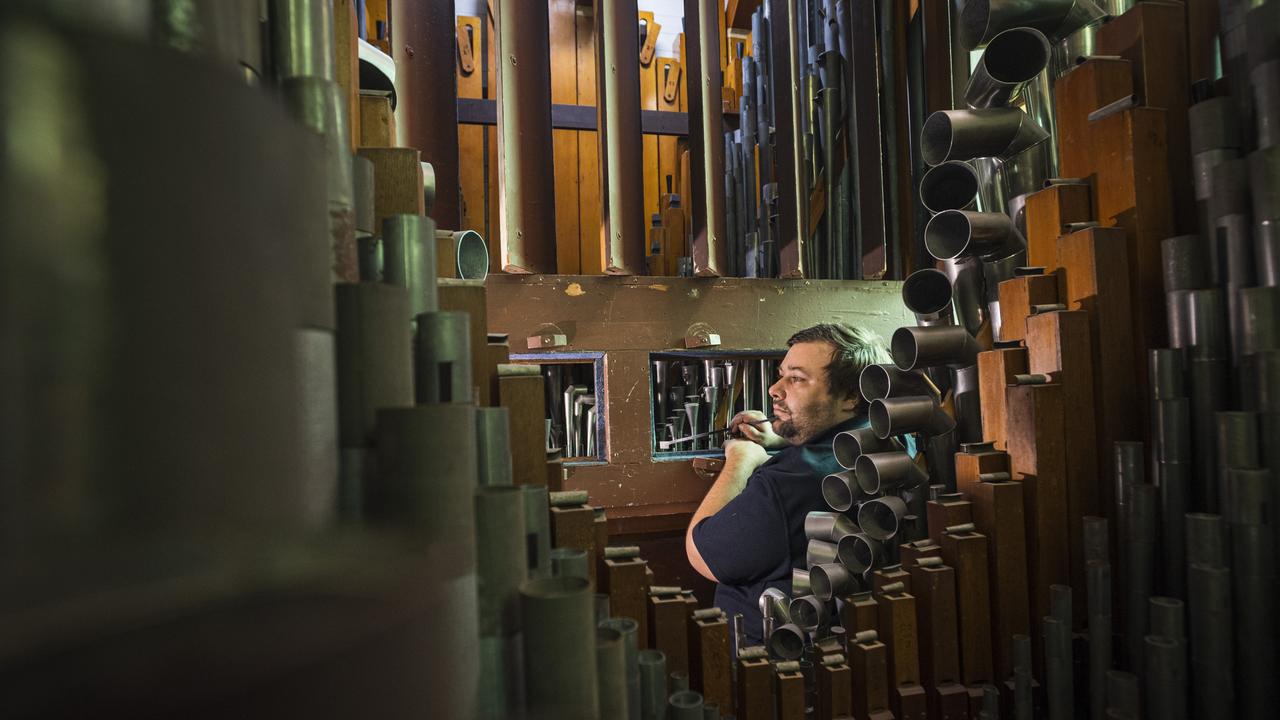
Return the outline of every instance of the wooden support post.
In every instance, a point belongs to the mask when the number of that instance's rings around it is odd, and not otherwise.
[[[979,379],[983,433],[984,440],[991,441],[998,450],[1007,450],[1008,433],[1005,388],[1014,383],[1014,375],[1027,373],[1028,361],[1026,348],[1004,348],[978,353]]]
[[[818,720],[838,720],[851,714],[852,710],[852,670],[848,664],[841,663],[834,665],[821,664],[816,668],[818,689],[817,716]]]
[[[698,620],[689,616],[689,633],[692,639],[692,659],[690,673],[691,687],[702,694],[706,703],[716,705],[726,713],[731,711],[733,698],[731,657],[730,630],[727,619],[722,615],[716,618]]]
[[[947,496],[937,500],[929,501],[926,506],[927,520],[929,539],[933,545],[940,544],[945,528],[970,522],[972,518],[970,503],[962,497],[954,496]],[[903,566],[907,564],[904,559]]]
[[[990,582],[991,620],[991,646],[995,677],[1001,679],[1011,676],[1013,668],[1012,637],[1016,634],[1030,634],[1030,623],[1028,585],[1028,563],[1023,492],[1023,484],[1016,482],[976,482],[967,493],[973,503],[975,527],[988,538],[988,575]]]
[[[647,575],[648,562],[640,558],[621,560],[605,559],[602,583],[610,598],[610,613],[616,617],[629,617],[636,621],[638,627],[636,635],[638,647],[642,649],[649,647],[647,596],[649,584]]]
[[[907,593],[911,593],[911,578],[908,572],[900,566],[891,566],[874,571],[872,579],[873,590],[878,592],[885,586],[897,582],[902,582]]]
[[[1093,406],[1094,396],[1093,355],[1091,350],[1089,314],[1083,311],[1061,311],[1032,316],[1026,323],[1030,373],[1055,374],[1062,386],[1064,415],[1071,420],[1064,423],[1064,444],[1071,451],[1063,454],[1066,465],[1067,515],[1072,587],[1082,588],[1086,585],[1083,548],[1083,517],[1100,514],[1097,433]],[[1083,630],[1087,621],[1086,603],[1073,603],[1073,624],[1076,630]]]
[[[957,697],[953,689],[943,692],[945,686],[954,686],[959,677],[960,661],[957,632],[956,590],[954,569],[947,566],[916,566],[910,568],[916,601],[920,674],[920,682],[925,688],[930,717],[955,717],[954,712],[965,713],[967,698],[961,689],[959,710],[955,705]]]
[[[545,421],[545,402],[544,381],[541,375],[505,375],[499,367],[498,378],[498,400],[500,405],[509,408],[511,428],[536,428]],[[513,477],[514,484],[546,484],[547,466],[544,433],[513,430],[510,437]]]
[[[912,567],[918,564],[919,560],[926,557],[941,557],[941,547],[930,538],[899,545],[901,566],[909,572]]]
[[[767,658],[760,659],[742,659],[738,661],[737,704],[737,716],[742,720],[774,720],[774,684],[772,668]]]
[[[1088,115],[1098,109],[1132,94],[1134,90],[1130,63],[1124,59],[1094,57],[1080,64],[1057,80],[1054,85],[1060,153],[1060,174],[1064,177],[1086,178],[1096,186],[1093,134],[1089,131]],[[1103,220],[1105,216],[1095,209],[1096,219]]]
[[[1131,325],[1129,264],[1124,232],[1116,228],[1090,228],[1063,236],[1058,243],[1060,297],[1069,310],[1082,310],[1088,313],[1090,324],[1090,344],[1094,382],[1092,407],[1096,432],[1098,505],[1109,513],[1114,506],[1114,466],[1111,450],[1117,440],[1141,437],[1141,389],[1137,384],[1136,366],[1141,363]]]
[[[957,489],[968,500],[972,503],[973,499],[971,495],[974,486],[981,481],[980,476],[984,474],[1004,472],[1010,472],[1009,458],[1006,452],[992,449],[988,450],[984,449],[967,452],[958,452],[955,457],[957,482]],[[972,512],[976,513],[976,508],[971,508]]]
[[[869,592],[856,595],[843,597],[840,613],[840,623],[845,629],[848,636],[852,637],[858,633],[867,630],[878,630],[878,606],[873,596]]]
[[[956,577],[958,621],[959,625],[961,683],[971,687],[994,680],[992,658],[992,607],[990,599],[988,537],[976,532],[946,533],[942,540],[944,561],[955,569]]]
[[[879,624],[882,639],[887,647],[888,679],[891,705],[897,718],[926,718],[926,696],[920,684],[920,672],[917,628],[916,597],[904,591],[892,594],[878,594],[876,598],[879,608]]]
[[[572,548],[586,551],[588,568],[590,579],[594,586],[596,581],[595,540],[595,511],[589,504],[575,507],[551,507],[552,546],[559,548]]]
[[[793,672],[775,672],[777,688],[777,720],[805,720],[806,711],[805,682],[804,675],[798,671]]]
[[[359,139],[360,148],[389,148],[396,146],[396,128],[394,114],[391,108],[389,96],[370,93],[361,93],[359,97],[360,134]]]
[[[1058,184],[1030,194],[1026,199],[1025,209],[1028,251],[1028,265],[1034,267],[1044,267],[1047,273],[1053,273],[1057,266],[1056,246],[1058,237],[1064,233],[1066,224],[1093,220],[1090,185],[1085,184]]]
[[[650,646],[666,654],[668,672],[689,672],[689,635],[688,620],[691,613],[690,604],[684,596],[660,597],[651,595],[648,600],[649,611]]]
[[[478,405],[486,408],[493,405],[490,389],[496,381],[497,368],[489,366],[487,354],[483,350],[487,344],[487,308],[484,282],[479,280],[442,279],[438,280],[439,310],[444,311],[459,311],[468,313],[470,317],[470,338],[473,381]]]
[[[1069,583],[1068,531],[1064,510],[1067,506],[1065,479],[1064,417],[1062,407],[1062,387],[1058,383],[1041,385],[1016,385],[1008,387],[1006,392],[1009,414],[1009,451],[1014,480],[1023,484],[1030,580],[1032,638],[1038,669],[1042,667],[1042,618],[1050,614],[1049,585]]]
[[[889,707],[889,698],[887,674],[887,646],[878,640],[865,643],[850,643],[850,654],[853,672],[853,713],[856,718],[863,719],[885,720],[893,717]]]
[[[1026,275],[1015,277],[1000,283],[998,287],[1001,318],[1001,340],[1006,342],[1023,341],[1026,336],[1025,322],[1031,314],[1033,305],[1046,305],[1058,302],[1057,279],[1051,275]]]
[[[363,147],[357,152],[373,162],[375,181],[375,232],[380,234],[383,220],[390,215],[401,214],[425,214],[425,199],[423,187],[423,174],[418,150],[411,148],[385,147]]]

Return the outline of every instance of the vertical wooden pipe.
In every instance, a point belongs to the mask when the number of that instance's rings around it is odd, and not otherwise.
[[[725,170],[720,54],[720,36],[718,14],[723,12],[717,0],[684,0],[686,24],[692,29],[685,36],[688,59],[686,69],[688,101],[692,224],[691,231],[694,272],[696,276],[719,276],[727,272],[727,236],[725,226],[726,203],[724,182]]]
[[[498,100],[497,104],[500,224],[500,254],[502,270],[513,273],[556,273],[555,202],[553,172],[548,8],[546,4],[519,0],[499,0],[495,4],[496,13]]]
[[[640,116],[639,42],[637,29],[638,15],[636,0],[598,0],[595,4],[598,45],[597,84],[598,88],[597,119],[601,179],[604,273],[614,275],[644,275],[645,263],[646,225],[644,213],[643,156]]]

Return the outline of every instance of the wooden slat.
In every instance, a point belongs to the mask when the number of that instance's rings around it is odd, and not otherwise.
[[[578,185],[579,189],[579,260],[582,274],[603,274],[603,242],[601,220],[601,184],[597,133],[593,131],[579,131],[577,135],[579,155]],[[597,84],[595,26],[593,14],[589,7],[578,7],[576,18],[577,104],[595,106],[597,97]]]
[[[554,179],[555,184],[556,256],[557,272],[561,274],[577,274],[581,273],[579,230],[580,215],[579,198],[579,152],[577,131],[556,129],[552,132]],[[552,103],[576,104],[578,100],[576,21],[576,0],[550,0],[548,8]]]
[[[805,676],[800,672],[775,672],[777,691],[777,720],[805,720],[806,710]]]
[[[1047,274],[1056,271],[1056,245],[1058,237],[1063,235],[1065,224],[1093,220],[1090,185],[1055,185],[1028,195],[1025,208],[1028,250],[1028,265],[1034,267],[1044,267]]]
[[[352,0],[333,0],[333,13],[335,48],[335,76],[345,98],[349,122],[350,148],[352,152],[360,145],[359,72],[358,45],[359,30],[357,26],[356,3]]]
[[[691,613],[690,605],[683,596],[669,597],[652,596],[648,598],[650,638],[650,646],[663,652],[666,657],[666,668],[669,673],[680,672],[689,673],[689,635],[688,620]]]
[[[460,165],[459,174],[462,229],[476,230],[485,238],[490,254],[490,268],[499,268],[499,244],[496,237],[491,237],[486,226],[486,216],[484,147],[486,128],[461,123],[458,128]],[[481,59],[481,22],[479,17],[460,16],[457,21],[459,43],[469,43],[471,55],[474,59],[473,68],[470,72],[465,71],[459,59],[457,66],[457,89],[459,98],[483,98],[484,83]]]
[[[947,566],[916,566],[911,567],[913,593],[915,597],[920,669],[920,683],[924,686],[931,717],[941,717],[941,704],[937,689],[939,685],[955,682],[959,677],[959,650],[957,629],[955,570]]]
[[[647,230],[651,224],[651,216],[660,212],[659,203],[660,186],[659,163],[659,140],[656,135],[642,135],[642,167],[644,194],[644,226]],[[640,90],[640,106],[642,110],[659,110],[659,85],[658,64],[656,59],[647,65],[639,64]],[[638,18],[650,28],[654,28],[654,14],[650,11],[638,11]]]
[[[878,595],[880,638],[887,646],[888,682],[890,690],[890,701],[896,717],[906,717],[918,702],[921,707],[925,705],[925,697],[920,685],[920,675],[917,624],[916,598],[908,593],[903,592],[890,595]]]
[[[948,498],[950,499],[929,501],[926,505],[926,511],[928,534],[932,544],[939,544],[946,527],[957,525],[970,522],[972,518],[970,505],[968,501],[958,498]]]
[[[361,133],[359,140],[360,147],[395,147],[396,125],[388,96],[361,94],[358,100]]]
[[[1071,585],[1076,588],[1086,587],[1083,548],[1083,517],[1099,514],[1097,431],[1093,413],[1094,383],[1088,312],[1080,311],[1062,311],[1033,316],[1027,319],[1027,341],[1030,372],[1044,374],[1055,373],[1063,389],[1063,412],[1070,421],[1064,424],[1064,441],[1070,452],[1065,453],[1068,527],[1070,543]],[[1073,603],[1074,625],[1077,630],[1083,630],[1087,617],[1085,603]]]
[[[991,619],[992,608],[990,598],[988,538],[978,532],[948,533],[942,539],[944,561],[956,570],[958,633],[960,644],[960,681],[968,686],[990,682],[993,678]]]
[[[691,687],[702,694],[706,703],[713,704],[728,711],[732,701],[732,668],[730,662],[730,631],[728,620],[723,616],[715,619],[695,620],[691,616],[689,622],[689,633],[692,640],[692,657],[690,675]]]
[[[1133,82],[1129,62],[1121,59],[1109,58],[1092,58],[1074,68],[1056,81],[1054,87],[1057,116],[1057,126],[1060,154],[1060,174],[1064,177],[1086,178],[1096,185],[1094,149],[1091,144],[1091,134],[1088,129],[1088,115],[1099,108],[1133,93]]]
[[[1057,303],[1057,277],[1050,275],[1028,275],[1015,277],[1001,282],[998,287],[1001,322],[1000,340],[1008,342],[1021,342],[1026,337],[1026,320],[1030,314],[1032,305]]]
[[[1011,676],[1013,668],[1012,637],[1016,634],[1029,634],[1030,626],[1025,514],[1022,483],[1006,482],[974,483],[967,494],[973,504],[975,526],[988,540],[988,561],[991,609],[991,646],[995,677],[1002,679]]]
[[[774,720],[774,696],[772,667],[768,659],[762,658],[753,660],[738,660],[737,701],[738,717],[744,720]]]
[[[1025,348],[1002,348],[979,353],[978,362],[983,438],[993,443],[997,449],[1006,450],[1008,436],[1005,388],[1013,382],[1013,375],[1027,373],[1027,354]]]
[[[677,152],[678,138],[671,136],[658,137],[658,178],[660,194],[676,193],[680,192],[678,185],[679,177],[678,157]],[[672,75],[683,78],[682,67],[678,61],[672,58],[660,58],[654,60],[657,67],[656,73],[659,90],[657,97],[657,109],[661,111],[680,111],[680,100],[678,87],[674,100],[668,101],[663,94],[662,89],[667,78]],[[668,190],[668,178],[670,178],[670,190]]]
[[[514,484],[545,484],[547,475],[545,445],[543,433],[517,430],[542,426],[545,416],[545,401],[544,380],[539,376],[521,375],[505,377],[498,375],[498,397],[500,405],[509,408],[510,425],[513,430],[510,435],[513,478]]]

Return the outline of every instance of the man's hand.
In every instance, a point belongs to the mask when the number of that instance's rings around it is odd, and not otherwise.
[[[771,423],[763,421],[767,418],[763,412],[753,410],[737,413],[729,423],[731,431],[756,444],[768,449],[780,449],[787,446],[788,442],[773,431]]]
[[[726,465],[732,464],[749,472],[753,471],[768,460],[769,456],[763,446],[754,441],[739,439],[729,439],[724,445]]]

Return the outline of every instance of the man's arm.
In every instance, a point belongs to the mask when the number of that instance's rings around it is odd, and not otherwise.
[[[753,442],[742,440],[730,440],[725,447],[726,460],[725,465],[692,517],[686,533],[686,552],[691,566],[701,575],[714,582],[719,582],[702,557],[693,538],[694,529],[702,520],[715,514],[742,492],[751,474],[769,458],[763,447]]]

